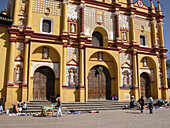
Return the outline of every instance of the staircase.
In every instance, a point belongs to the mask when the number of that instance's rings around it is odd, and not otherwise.
[[[126,106],[124,105],[129,105],[129,102],[120,102],[113,100],[115,101],[111,100],[106,100],[102,101],[89,101],[85,103],[80,102],[68,103],[62,103],[62,108],[66,111],[95,111],[112,110],[119,110],[124,108]],[[22,110],[23,113],[36,113],[41,112],[41,106],[53,104],[55,105],[55,103],[52,103],[48,101],[29,101],[31,102],[27,103],[27,110]],[[54,110],[57,111],[57,109]]]

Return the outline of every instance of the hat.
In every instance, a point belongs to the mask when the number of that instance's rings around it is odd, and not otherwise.
[[[60,97],[57,98],[60,100]]]

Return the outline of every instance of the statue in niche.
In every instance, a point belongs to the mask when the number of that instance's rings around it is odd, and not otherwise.
[[[102,15],[97,15],[97,22],[103,23],[101,22],[103,22],[103,18]]]
[[[98,58],[101,62],[103,59],[103,55],[100,51],[98,55],[99,58]]]
[[[123,32],[123,40],[127,40],[127,37],[126,32]]]
[[[73,70],[70,70],[69,75],[69,81],[70,83],[74,83],[75,82],[74,78],[75,74]]]
[[[43,58],[48,58],[49,56],[49,49],[47,47],[43,47]]]
[[[129,74],[126,70],[123,74],[124,75],[123,78],[123,85],[126,87],[130,86],[129,85]]]
[[[145,58],[143,58],[143,66],[146,67],[147,65],[147,59]]]
[[[75,33],[75,25],[73,24],[71,24],[71,33]]]
[[[21,69],[18,65],[18,67],[16,67],[15,72],[15,80],[17,81],[21,81]]]

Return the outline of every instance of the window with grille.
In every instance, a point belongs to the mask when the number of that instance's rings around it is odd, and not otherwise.
[[[47,33],[51,33],[51,21],[49,20],[43,20],[42,31]]]

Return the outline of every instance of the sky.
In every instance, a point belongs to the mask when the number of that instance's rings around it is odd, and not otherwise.
[[[168,50],[169,49],[168,53],[169,52],[170,53],[170,43],[169,44],[170,38],[170,34],[169,36],[170,32],[170,0],[153,0],[154,6],[158,7],[157,6],[157,1],[160,1],[161,6],[163,14],[164,16],[165,14],[164,23],[164,36],[165,46]],[[5,10],[3,9],[7,8],[7,6],[8,0],[0,0],[0,11]],[[150,0],[143,0],[144,3],[148,6],[150,6]],[[170,58],[170,54],[169,54],[167,54],[167,57]],[[135,3],[137,0],[134,0]]]

